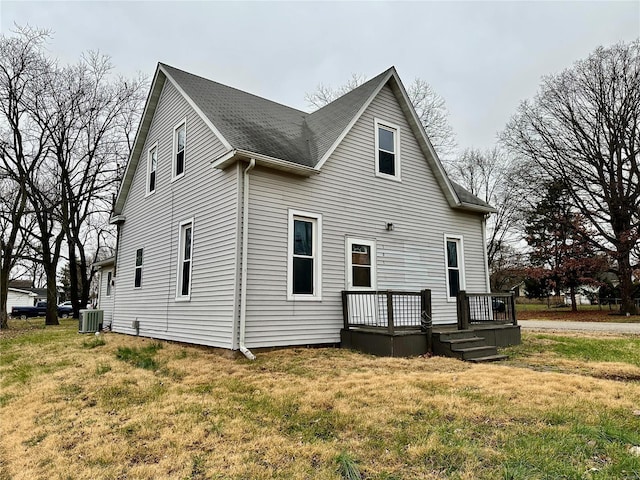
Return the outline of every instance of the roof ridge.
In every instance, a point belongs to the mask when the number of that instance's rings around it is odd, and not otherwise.
[[[213,83],[237,92],[256,98],[262,101],[265,101],[278,106],[283,107],[292,111],[300,114],[304,117],[310,114],[298,109],[273,100],[267,98],[238,88],[215,81],[200,75],[195,74],[167,64],[162,62],[157,62],[163,67],[167,67],[171,69],[176,70],[184,74],[203,80],[207,82]]]

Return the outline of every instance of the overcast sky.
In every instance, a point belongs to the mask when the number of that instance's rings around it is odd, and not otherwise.
[[[640,37],[640,2],[357,2],[33,2],[1,0],[0,5],[0,28],[7,33],[15,23],[47,28],[55,33],[48,49],[63,62],[74,62],[84,50],[97,49],[111,56],[118,72],[128,76],[141,72],[151,77],[159,61],[302,110],[309,110],[304,99],[305,92],[313,91],[320,82],[338,86],[356,72],[371,78],[394,64],[406,86],[417,76],[427,81],[446,101],[459,147],[490,147],[521,100],[534,96],[542,75],[557,72],[591,53],[596,47]]]

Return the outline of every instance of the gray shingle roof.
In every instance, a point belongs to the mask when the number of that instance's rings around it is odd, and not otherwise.
[[[198,106],[231,145],[235,148],[282,159],[313,168],[338,138],[379,84],[386,71],[327,105],[310,114],[189,73],[164,64],[162,66]]]
[[[452,185],[461,202],[484,207],[490,209],[494,208],[487,203],[471,193],[463,187],[457,183],[451,180]]]
[[[234,148],[246,150],[308,166],[315,166],[309,154],[308,135],[305,135],[304,120],[306,113],[248,93],[183,71],[163,64],[162,66],[198,106],[225,138]]]
[[[403,110],[411,109],[408,99],[393,67],[375,77],[313,113],[307,113],[198,76],[164,64],[160,64],[145,108],[145,112],[114,208],[114,216],[121,213],[141,154],[141,150],[164,83],[165,73],[194,105],[207,123],[223,137],[223,143],[232,150],[245,151],[238,153],[259,155],[314,170],[319,170],[321,161],[332,151],[341,135],[345,133],[384,82],[389,81],[394,92],[404,98]],[[409,121],[445,195],[452,207],[456,207],[486,212],[495,210],[459,185],[449,180],[427,139],[423,129],[415,115],[410,115]]]
[[[377,76],[314,112],[306,118],[309,128],[312,134],[312,146],[316,148],[312,152],[318,161],[325,155],[330,148],[371,95],[380,85],[381,80],[388,74],[390,69]]]

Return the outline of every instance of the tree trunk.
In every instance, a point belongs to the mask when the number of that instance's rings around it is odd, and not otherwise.
[[[573,312],[577,312],[576,292],[576,290],[575,286],[571,285],[570,287],[571,307],[571,311]]]
[[[78,293],[80,289],[80,285],[78,273],[78,267],[76,257],[75,243],[68,238],[69,263],[70,285],[70,299],[72,303],[73,313],[73,318],[79,318],[79,313],[80,307]]]
[[[8,296],[8,289],[9,271],[2,266],[0,269],[0,329],[7,329],[8,327],[7,300]]]
[[[632,274],[629,251],[618,251],[617,259],[618,267],[618,272],[620,284],[621,303],[620,310],[620,314],[637,314],[638,310],[632,296],[633,291]]]
[[[47,281],[47,308],[45,325],[59,325],[57,314],[57,298],[56,269],[56,263],[50,263],[45,266]]]

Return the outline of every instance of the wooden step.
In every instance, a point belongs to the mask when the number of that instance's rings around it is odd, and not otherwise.
[[[433,332],[432,337],[438,339],[441,341],[451,340],[455,339],[475,337],[477,333],[473,330],[468,329],[466,330],[457,330]]]
[[[476,346],[478,347],[458,348],[452,348],[452,353],[459,358],[466,360],[470,360],[474,358],[485,357],[490,356],[497,355],[497,350],[495,346]]]
[[[478,363],[493,362],[500,361],[508,359],[508,355],[495,354],[497,355],[493,355],[468,359],[469,362]]]

